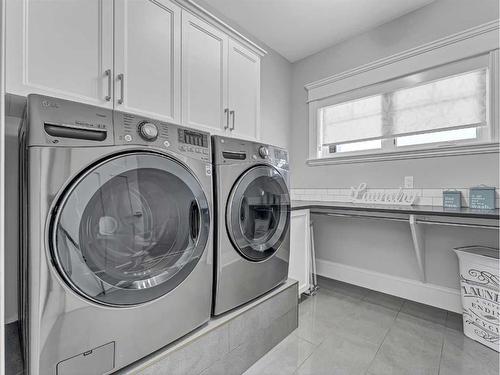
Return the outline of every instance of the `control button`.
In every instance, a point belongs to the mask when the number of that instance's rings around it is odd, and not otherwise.
[[[164,142],[164,146],[167,147],[171,146],[170,145],[170,142],[166,140]]]
[[[206,155],[208,155],[208,150],[203,150],[203,154]]]
[[[158,136],[158,129],[156,125],[152,123],[144,121],[139,124],[139,126],[138,130],[141,137],[145,140],[150,141],[154,141]]]
[[[262,158],[268,158],[269,154],[269,152],[268,148],[264,146],[260,146],[258,150],[259,154]]]
[[[197,153],[201,153],[201,149],[200,148],[196,148],[195,151]]]
[[[193,147],[189,147],[188,150],[188,151],[193,152],[194,150],[194,148]]]
[[[132,136],[128,134],[124,136],[125,141],[130,142],[132,141]]]

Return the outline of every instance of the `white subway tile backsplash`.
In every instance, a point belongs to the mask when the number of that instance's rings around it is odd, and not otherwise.
[[[351,190],[350,188],[317,188],[303,189],[291,189],[291,199],[296,200],[325,201],[326,202],[350,202]],[[468,207],[469,201],[469,188],[459,188],[447,187],[442,189],[434,188],[418,188],[412,189],[419,195],[415,203],[417,205],[423,205],[442,206],[443,203],[442,196],[444,190],[456,190],[461,192],[462,198],[462,207]],[[390,193],[397,192],[400,188],[393,188],[379,189],[375,188],[371,189],[370,188],[366,190],[375,190]],[[500,207],[500,197],[498,189],[497,191],[496,206]]]
[[[435,206],[443,206],[443,198],[441,197],[433,197],[432,200],[432,205]]]
[[[422,196],[425,197],[442,197],[442,195],[443,189],[430,189],[424,188],[426,189],[422,189]]]
[[[433,203],[433,198],[431,197],[419,197],[417,202],[419,206],[420,205],[432,205]]]

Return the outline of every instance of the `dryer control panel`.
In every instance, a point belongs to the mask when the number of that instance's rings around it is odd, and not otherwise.
[[[284,149],[271,145],[255,142],[231,138],[219,136],[212,136],[213,146],[213,158],[214,164],[223,165],[246,163],[250,162],[271,164],[279,168],[289,170],[288,152]]]
[[[115,144],[144,145],[148,145],[183,154],[187,156],[207,162],[211,162],[210,141],[210,137],[209,133],[199,131],[187,128],[162,121],[147,118],[129,113],[119,112],[114,112]]]

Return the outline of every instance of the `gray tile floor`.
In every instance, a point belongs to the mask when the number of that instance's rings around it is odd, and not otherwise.
[[[464,336],[462,332],[462,321],[460,315],[332,280],[321,278],[318,295],[306,299],[299,306],[299,327],[289,336],[245,372],[245,375],[328,374],[409,374],[422,375],[426,374],[455,375],[466,374],[499,375],[499,355],[494,351]]]

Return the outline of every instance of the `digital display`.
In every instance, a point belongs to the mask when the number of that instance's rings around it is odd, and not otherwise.
[[[179,129],[178,133],[179,135],[179,142],[195,146],[202,147],[208,147],[208,138],[206,134],[196,132],[182,129]]]

